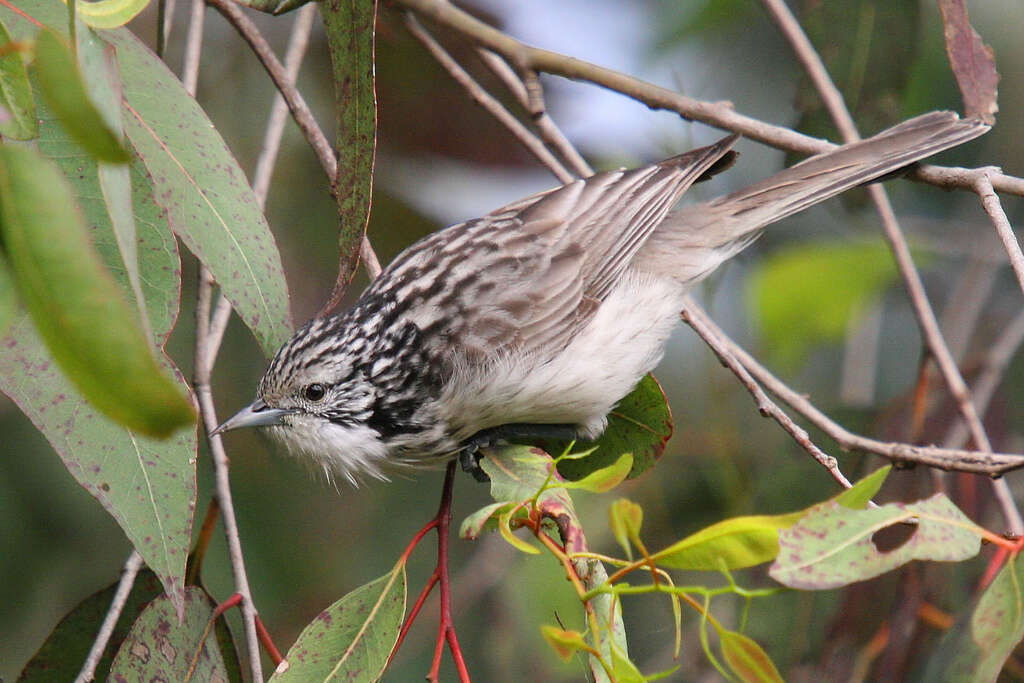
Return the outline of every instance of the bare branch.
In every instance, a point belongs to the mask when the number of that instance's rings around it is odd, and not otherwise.
[[[544,145],[542,141],[517,119],[495,98],[486,91],[428,32],[412,14],[406,13],[405,18],[406,28],[430,53],[434,58],[470,96],[500,123],[507,128],[526,149],[554,174],[561,183],[569,183],[575,178]]]
[[[975,188],[984,209],[989,216],[1009,256],[1009,260],[1023,293],[1024,291],[1024,255],[998,197],[994,190],[990,177],[992,169],[981,168],[976,173]]]
[[[143,560],[137,551],[133,550],[125,564],[118,585],[107,612],[81,670],[74,683],[87,683],[94,680],[96,669],[108,645],[113,632],[126,604],[138,573],[143,565]]]
[[[955,400],[977,448],[982,451],[991,452],[992,447],[971,397],[969,390],[946,343],[916,267],[904,234],[899,225],[885,189],[879,185],[871,185],[868,190],[882,221],[886,236],[891,246],[926,343],[952,396]],[[777,23],[824,100],[827,108],[846,142],[860,140],[856,127],[843,99],[809,40],[783,0],[763,0],[763,4]],[[996,492],[1006,519],[1012,531],[1017,534],[1024,533],[1024,522],[1011,497]]]
[[[813,443],[806,431],[798,425],[768,397],[743,366],[732,354],[722,338],[719,330],[710,324],[707,316],[691,297],[689,298],[681,313],[682,318],[708,345],[726,367],[730,369],[753,396],[762,416],[772,418],[803,448],[820,464],[828,470],[835,480],[845,488],[853,486],[839,468],[836,458],[828,455]]]
[[[806,396],[796,391],[774,375],[721,330],[706,314],[701,320],[714,334],[728,351],[733,356],[770,392],[787,404],[838,443],[843,450],[855,450],[880,455],[896,462],[916,463],[944,470],[970,472],[995,476],[1024,466],[1024,455],[992,453],[931,446],[916,446],[904,443],[884,442],[854,434],[835,422],[816,407]]]
[[[206,0],[207,3],[223,15],[235,28],[252,49],[283,97],[297,124],[316,154],[328,179],[329,187],[334,187],[338,172],[337,161],[333,148],[317,123],[303,97],[287,76],[287,72],[253,22],[246,17],[240,8],[230,0]],[[365,234],[361,246],[361,253],[365,254],[374,251]],[[374,253],[372,259],[363,258],[364,263],[375,263],[379,268],[379,260]],[[371,267],[367,265],[367,271],[371,278],[376,277],[380,269],[375,273]]]
[[[397,0],[400,4],[458,32],[480,45],[499,54],[521,73],[533,71],[545,72],[575,80],[590,82],[628,96],[652,108],[675,111],[685,119],[699,121],[721,129],[740,133],[745,137],[783,150],[805,154],[817,154],[835,149],[836,144],[737,113],[730,103],[714,103],[697,100],[619,72],[551,51],[531,47],[501,32],[443,0]],[[921,165],[905,177],[950,189],[954,188],[973,189],[973,178],[963,174],[964,169]],[[991,178],[997,191],[1024,196],[1024,179],[1000,174]]]

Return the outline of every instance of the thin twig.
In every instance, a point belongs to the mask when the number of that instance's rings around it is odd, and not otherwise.
[[[691,307],[691,314],[702,316],[702,322],[710,328],[733,356],[737,358],[756,380],[768,391],[776,396],[838,443],[843,450],[853,450],[876,454],[897,462],[911,462],[946,470],[970,472],[991,475],[999,475],[1014,469],[1024,467],[1024,455],[994,453],[930,446],[917,446],[904,443],[879,441],[850,432],[823,413],[804,395],[794,390],[774,375],[727,335],[698,307]]]
[[[517,119],[495,98],[489,93],[438,43],[411,13],[406,13],[405,22],[407,29],[427,50],[434,58],[470,96],[476,102],[488,112],[501,124],[506,127],[527,150],[553,173],[560,182],[569,183],[575,178],[544,145],[542,141]]]
[[[595,84],[626,95],[652,108],[675,111],[688,120],[696,120],[721,129],[740,133],[745,137],[783,150],[810,155],[831,151],[836,148],[835,144],[737,113],[729,103],[706,102],[694,99],[625,74],[558,53],[529,46],[492,27],[444,0],[398,0],[399,4],[452,29],[478,44],[499,54],[520,72],[538,71]],[[947,188],[973,189],[973,177],[963,169],[922,165],[905,177]],[[1000,174],[991,178],[996,191],[1024,196],[1024,179]]]
[[[228,462],[219,437],[209,438],[215,474],[216,492],[222,514],[236,592],[243,596],[242,615],[252,680],[263,681],[262,665],[255,621],[256,612],[247,578],[228,477]],[[194,387],[207,432],[213,430],[217,424],[210,383],[210,375],[217,349],[210,346],[208,337],[212,291],[214,283],[212,275],[206,266],[200,264],[196,312],[196,331],[194,353]],[[186,44],[182,80],[189,94],[194,97],[197,85],[205,6],[203,0],[193,0],[192,15]]]
[[[975,188],[984,209],[989,216],[1009,256],[1009,261],[1023,293],[1024,291],[1024,255],[998,197],[994,190],[991,179],[992,169],[983,168],[977,170]]]
[[[719,338],[714,329],[706,323],[707,317],[692,298],[688,297],[681,314],[682,319],[706,342],[722,363],[732,371],[753,396],[762,416],[772,418],[805,450],[820,464],[826,469],[837,482],[845,488],[850,488],[852,484],[841,471],[835,458],[827,454],[814,444],[805,430],[799,426],[769,398],[740,362],[731,354],[726,344]]]
[[[328,179],[328,187],[334,187],[338,172],[336,155],[329,141],[320,128],[301,94],[287,76],[287,72],[255,25],[232,0],[206,0],[207,4],[222,14],[250,46],[286,102],[293,118],[316,155]],[[360,248],[363,262],[369,276],[374,279],[380,272],[379,261],[368,238],[364,235]]]
[[[549,147],[556,151],[572,168],[574,173],[581,177],[589,177],[594,171],[549,115],[543,101],[541,92],[542,111],[538,114],[534,114],[534,121],[542,137]],[[529,108],[530,102],[526,86],[522,80],[503,58],[489,50],[478,48],[477,53],[490,70],[501,80],[524,108]]]
[[[899,225],[887,193],[880,184],[869,186],[868,191],[882,220],[884,230],[893,252],[927,346],[938,367],[950,393],[954,399],[978,449],[984,452],[992,452],[992,447],[966,384],[946,343],[914,262],[905,236]],[[846,143],[860,139],[852,118],[840,93],[832,81],[812,44],[783,0],[762,0],[763,4],[777,24],[817,89]],[[1014,533],[1024,533],[1024,521],[1012,499],[997,492],[1007,522]],[[1006,487],[1005,482],[996,486]]]
[[[136,577],[143,565],[142,557],[134,549],[126,561],[116,590],[110,605],[81,670],[74,683],[87,683],[94,680],[96,669],[106,649],[133,587]]]
[[[280,91],[276,91],[274,96],[261,150],[253,177],[252,188],[260,203],[261,207],[265,205],[271,179],[276,163],[288,110],[287,105]],[[290,86],[294,87],[308,45],[316,9],[315,3],[310,3],[300,8],[293,23],[284,61],[285,76]]]

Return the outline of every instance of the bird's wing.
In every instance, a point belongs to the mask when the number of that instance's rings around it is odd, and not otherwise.
[[[734,154],[728,151],[738,138],[734,134],[711,146],[692,151],[641,169],[601,173],[510,204],[481,218],[447,228],[424,239],[398,257],[368,291],[388,289],[401,309],[427,334],[435,334],[439,347],[458,349],[470,357],[492,356],[513,350],[546,358],[560,351],[587,321],[624,273],[635,254],[691,184],[730,165]]]

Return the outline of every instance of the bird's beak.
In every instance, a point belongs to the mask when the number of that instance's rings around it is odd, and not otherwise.
[[[281,418],[293,411],[282,409],[269,408],[262,400],[258,399],[224,422],[210,433],[211,436],[239,428],[265,426],[281,424]]]

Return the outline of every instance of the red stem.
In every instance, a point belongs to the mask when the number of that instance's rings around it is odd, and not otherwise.
[[[412,624],[430,593],[439,580],[439,575],[436,569],[419,595],[403,625],[395,645],[389,657],[389,662],[397,652],[404,640]]]
[[[448,465],[440,504],[437,516],[438,542],[438,562],[436,571],[439,575],[440,591],[440,621],[434,659],[427,680],[438,681],[441,653],[446,640],[452,655],[461,683],[469,683],[470,679],[456,634],[451,612],[450,581],[448,562],[448,545],[451,516],[451,507],[456,461],[452,460]]]

